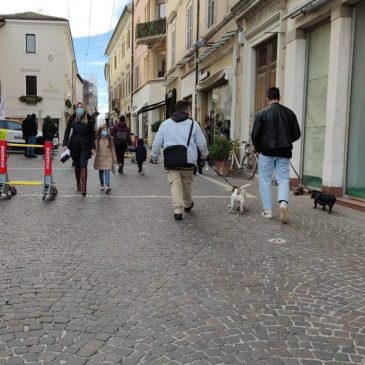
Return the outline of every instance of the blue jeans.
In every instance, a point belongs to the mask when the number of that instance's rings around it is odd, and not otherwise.
[[[259,185],[260,193],[264,209],[272,211],[273,207],[272,194],[272,175],[275,170],[275,176],[278,183],[278,201],[284,201],[288,202],[289,190],[289,165],[290,159],[281,157],[273,157],[267,156],[260,154],[259,159]]]
[[[103,175],[104,185],[106,185],[108,187],[110,187],[110,171],[112,170],[103,170],[104,176]]]
[[[27,147],[26,155],[29,156],[33,156],[35,155],[34,151],[34,147]],[[35,144],[36,142],[36,136],[28,136],[27,141],[28,144]]]
[[[79,156],[77,159],[73,158],[73,166],[80,168],[87,168],[88,162],[89,157],[88,157],[87,153],[83,150],[82,149]]]

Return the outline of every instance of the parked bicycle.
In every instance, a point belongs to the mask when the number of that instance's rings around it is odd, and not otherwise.
[[[231,167],[223,171],[222,175],[226,177],[233,173],[237,173],[241,175],[246,179],[251,179],[255,176],[257,169],[257,164],[258,160],[256,154],[250,150],[251,145],[245,141],[242,141],[242,146],[244,152],[240,160],[235,151],[241,148],[233,148],[225,161],[225,165]]]

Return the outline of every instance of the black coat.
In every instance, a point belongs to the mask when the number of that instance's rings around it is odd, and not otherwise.
[[[22,131],[24,136],[36,136],[38,132],[36,120],[35,119],[31,117],[27,117],[22,123]]]
[[[45,141],[51,141],[54,137],[57,131],[57,129],[55,125],[52,121],[48,120],[49,121],[45,120],[42,127],[42,133]]]
[[[67,146],[70,150],[70,154],[73,159],[79,159],[81,151],[85,151],[89,159],[90,158],[92,149],[95,149],[95,120],[91,115],[87,115],[88,122],[77,121],[75,113],[70,118],[67,125],[64,136],[63,146]]]
[[[138,162],[142,162],[146,161],[147,155],[147,150],[145,146],[143,145],[138,145],[138,146],[134,148],[130,148],[129,151],[137,153],[136,154],[136,161]]]
[[[301,135],[300,128],[295,114],[288,108],[278,103],[274,103],[266,108],[258,112],[255,119],[251,135],[251,138],[256,151],[264,154],[273,155],[270,151],[279,151],[286,150],[290,151],[290,156],[284,156],[287,157],[291,157],[292,143],[299,139]],[[280,158],[280,152],[278,156]]]

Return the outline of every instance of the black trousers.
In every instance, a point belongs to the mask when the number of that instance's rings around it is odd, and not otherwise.
[[[127,142],[123,142],[121,143],[116,143],[115,146],[116,155],[118,164],[124,164],[124,156],[127,149]]]
[[[138,169],[139,174],[141,171],[142,173],[143,162],[144,161],[137,161]]]

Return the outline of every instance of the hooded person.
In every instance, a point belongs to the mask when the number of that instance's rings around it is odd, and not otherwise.
[[[49,115],[47,115],[44,120],[44,122],[42,128],[42,132],[44,140],[45,141],[53,141],[53,139],[56,133],[57,133],[57,129],[55,125],[52,121]]]
[[[164,164],[167,171],[168,180],[171,188],[172,202],[175,220],[181,220],[183,211],[187,213],[193,208],[193,204],[191,187],[193,179],[194,168],[197,163],[198,151],[199,150],[204,160],[208,155],[207,143],[202,131],[198,123],[190,118],[188,113],[190,104],[187,100],[181,100],[176,103],[175,112],[172,116],[161,124],[153,142],[152,151],[152,159],[157,159],[160,154],[160,149],[163,148],[164,152]],[[173,165],[172,160],[184,162]]]
[[[117,124],[114,125],[111,131],[111,135],[114,139],[115,145],[115,149],[118,165],[119,163],[118,173],[123,174],[124,158],[125,153],[128,147],[132,144],[131,139],[131,135],[130,130],[127,126],[124,115],[121,115]]]
[[[87,169],[88,161],[91,157],[93,150],[95,150],[95,119],[87,113],[87,108],[83,103],[79,102],[76,106],[76,110],[71,116],[69,120],[65,131],[63,143],[63,150],[69,148],[71,157],[73,161],[73,165],[75,168],[75,174],[77,186],[77,191],[81,192],[83,196],[86,196],[87,186]]]
[[[139,174],[143,174],[143,164],[146,160],[147,156],[147,150],[144,144],[144,139],[140,138],[137,142],[137,146],[128,150],[131,152],[135,152],[135,159],[137,163],[138,167],[138,172]]]

